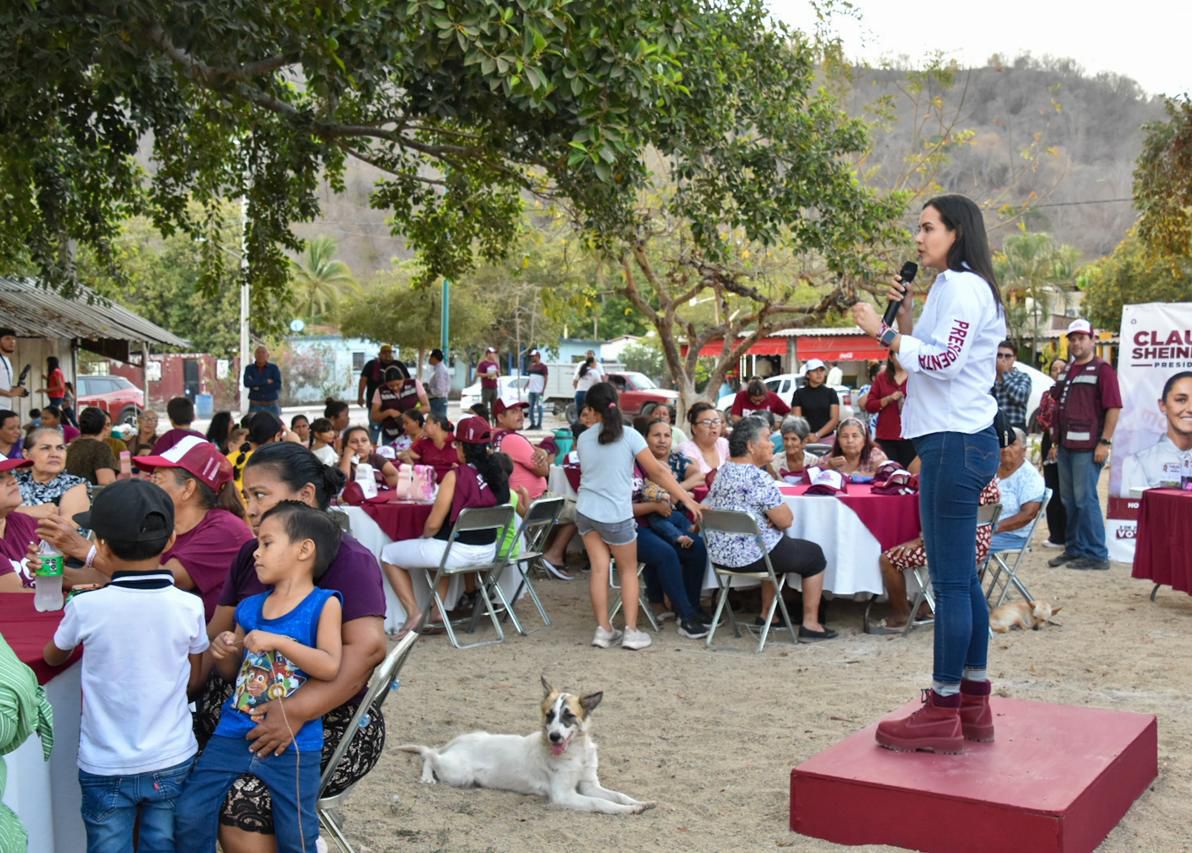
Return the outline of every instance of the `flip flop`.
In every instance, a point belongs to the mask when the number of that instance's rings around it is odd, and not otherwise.
[[[864,633],[875,635],[901,635],[904,631],[906,626],[891,626],[887,625],[886,620],[882,619],[875,623],[866,623]]]
[[[540,557],[540,562],[547,571],[549,575],[559,580],[568,581],[574,580],[574,576],[568,574],[549,560],[544,557]]]

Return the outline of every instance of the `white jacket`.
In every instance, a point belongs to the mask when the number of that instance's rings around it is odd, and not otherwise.
[[[922,314],[915,327],[916,335],[902,335],[899,344],[899,360],[909,375],[905,406],[902,412],[902,434],[905,439],[937,432],[977,433],[992,425],[998,406],[990,392],[995,380],[997,347],[1006,335],[1004,313],[1000,311],[985,280],[971,271],[946,270],[937,277],[930,291]]]

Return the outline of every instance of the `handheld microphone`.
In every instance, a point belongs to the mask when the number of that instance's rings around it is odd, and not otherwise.
[[[899,273],[902,284],[907,287],[912,283],[917,273],[917,264],[909,261],[904,263]],[[888,306],[883,316],[883,323],[887,326],[892,326],[896,318],[901,302],[902,301],[893,301],[888,302]]]

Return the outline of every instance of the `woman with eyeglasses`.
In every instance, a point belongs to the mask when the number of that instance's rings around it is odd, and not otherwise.
[[[895,354],[909,375],[901,436],[912,439],[920,461],[920,509],[923,539],[936,601],[932,687],[920,708],[906,718],[881,722],[876,731],[877,744],[896,751],[962,752],[964,740],[993,741],[994,728],[988,701],[991,690],[987,672],[989,611],[976,570],[976,529],[980,494],[999,468],[1000,452],[994,421],[998,405],[989,391],[994,382],[997,347],[1005,337],[1006,324],[981,211],[973,201],[958,194],[933,197],[921,210],[915,239],[921,264],[938,271],[918,322],[913,319],[913,293],[896,277],[891,284],[888,298],[899,303],[897,329],[886,326],[871,304],[857,303],[852,310],[854,322]]]
[[[704,476],[717,469],[729,458],[729,442],[723,435],[723,418],[711,403],[701,401],[694,404],[688,412],[687,418],[692,430],[692,438],[678,446],[679,452],[690,459]]]

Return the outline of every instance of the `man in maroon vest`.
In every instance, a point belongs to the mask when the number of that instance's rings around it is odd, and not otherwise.
[[[1048,562],[1053,567],[1064,565],[1072,569],[1109,569],[1104,520],[1097,491],[1101,470],[1108,457],[1122,404],[1117,378],[1112,366],[1094,355],[1095,343],[1091,323],[1079,318],[1068,326],[1068,340],[1071,360],[1059,391],[1058,408],[1052,427],[1053,448],[1058,464],[1061,496],[1068,519],[1064,552]]]
[[[400,418],[401,413],[420,405],[424,413],[429,411],[429,400],[421,381],[407,378],[404,370],[396,365],[390,365],[385,371],[383,383],[377,388],[371,401],[370,420],[379,424],[381,428],[380,443],[389,443],[403,433]]]

